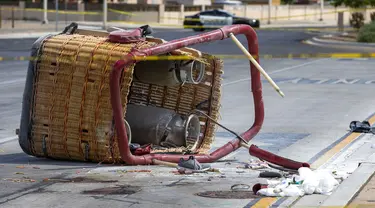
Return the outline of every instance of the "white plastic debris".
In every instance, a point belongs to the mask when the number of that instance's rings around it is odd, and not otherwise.
[[[292,181],[290,180],[292,179],[286,179],[282,181],[282,182],[275,186],[275,192],[279,193],[282,192],[283,192],[283,190],[287,188]]]
[[[313,171],[309,168],[303,167],[298,170],[299,175],[294,175],[290,178],[285,179],[281,181],[271,180],[267,180],[268,186],[267,188],[262,189],[257,192],[258,195],[273,197],[288,197],[308,195],[315,194],[322,194],[327,195],[331,194],[334,189],[339,185],[339,183],[330,171],[319,170]]]
[[[333,176],[330,172],[326,171],[318,171],[317,173],[317,177],[319,180],[319,184],[314,193],[326,195],[330,195],[335,188],[335,187],[339,185],[339,183]]]
[[[260,195],[272,197],[288,197],[299,196],[303,196],[304,194],[303,190],[299,187],[297,185],[287,184],[283,183],[285,184],[280,184],[280,185],[274,188],[265,188],[258,191],[257,194]]]
[[[279,180],[267,180],[268,188],[274,188],[281,183]]]
[[[351,173],[344,171],[333,171],[332,173],[334,178],[342,181],[348,178]]]
[[[251,158],[250,163],[246,164],[245,167],[247,169],[249,168],[254,170],[267,168],[269,167],[268,164],[259,160],[256,160],[252,159]]]
[[[275,193],[274,188],[263,188],[265,189],[261,189],[256,193],[259,195],[267,196],[272,197],[277,197],[281,196],[280,193]]]
[[[298,172],[301,180],[303,180],[302,187],[306,195],[307,194],[313,194],[318,186],[319,184],[319,180],[316,174],[310,169],[306,167],[302,167],[298,169]]]
[[[296,185],[290,185],[284,189],[283,190],[280,194],[282,196],[288,197],[301,196],[305,195],[304,191],[298,186]]]

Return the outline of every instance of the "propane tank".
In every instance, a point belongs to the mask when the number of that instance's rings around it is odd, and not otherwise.
[[[203,80],[205,71],[205,64],[201,62],[193,60],[186,61],[186,60],[181,61],[181,60],[174,61],[172,60],[158,60],[156,61],[142,61],[136,64],[134,72],[134,79],[138,81],[151,84],[155,84],[163,86],[173,86],[180,85],[186,83],[195,84],[199,84]]]
[[[152,144],[164,147],[187,147],[189,150],[194,151],[198,144],[200,139],[200,121],[198,116],[193,114],[188,116],[184,116],[177,114],[172,110],[150,106],[144,106],[132,104],[128,104],[125,118],[129,125],[131,130],[131,135],[132,143],[137,143],[141,145],[148,144]]]

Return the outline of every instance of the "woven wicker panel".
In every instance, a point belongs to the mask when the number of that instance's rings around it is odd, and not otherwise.
[[[121,162],[116,135],[112,119],[112,108],[110,103],[109,76],[113,64],[133,48],[143,48],[152,46],[156,44],[151,42],[142,42],[130,44],[120,44],[110,43],[103,37],[74,34],[75,35],[60,35],[47,39],[42,47],[42,51],[37,67],[34,84],[34,98],[31,115],[32,119],[31,139],[33,155],[38,156],[83,161],[87,160],[99,162]],[[128,101],[134,103],[145,103],[175,110],[179,113],[186,114],[193,109],[198,103],[208,100],[212,107],[207,111],[213,118],[218,118],[222,66],[219,60],[206,55],[202,58],[209,63],[205,79],[206,83],[194,86],[190,85],[185,85],[181,87],[164,87],[132,82],[134,66],[130,66],[123,72],[120,85],[122,98],[123,110],[125,114]],[[202,135],[203,141],[200,147],[200,152],[207,152],[214,137],[215,126],[202,117]],[[147,96],[143,93],[148,90]],[[178,151],[172,149],[168,151]]]

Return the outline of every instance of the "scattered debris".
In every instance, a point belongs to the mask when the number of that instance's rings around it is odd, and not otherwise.
[[[212,166],[205,164],[201,164],[196,160],[194,156],[190,156],[187,160],[185,160],[182,158],[180,158],[179,164],[167,162],[164,161],[154,160],[154,164],[163,165],[170,167],[174,167],[178,170],[176,171],[171,171],[172,173],[177,174],[185,174],[202,173],[213,172],[220,173],[220,170],[213,168],[210,167]]]
[[[371,124],[367,121],[361,121],[363,122],[357,121],[352,121],[349,126],[352,132],[363,133],[371,133],[375,134],[375,127],[371,127]]]
[[[130,172],[142,173],[146,172],[147,173],[152,171],[150,170],[128,170],[127,172],[131,173]]]
[[[350,174],[353,174],[349,172],[343,172],[333,171],[332,173],[334,178],[337,180],[339,180],[340,183],[349,177]]]
[[[173,171],[170,172],[176,175],[180,175],[181,173],[177,170]]]
[[[36,180],[28,178],[29,177],[24,177],[20,179],[16,179],[8,178],[2,179],[5,181],[9,181],[18,183],[25,182],[36,182]]]
[[[184,168],[194,170],[202,170],[209,169],[211,165],[201,164],[196,160],[194,156],[190,156],[187,160],[183,160],[185,159],[181,158],[178,164],[178,166]]]
[[[214,168],[210,168],[206,171],[210,172],[221,173],[219,169]]]
[[[275,172],[265,171],[266,172],[261,172],[259,175],[260,178],[280,178],[283,176],[279,173]]]
[[[286,185],[287,184],[282,184],[278,186],[277,186],[274,188],[267,188],[259,190],[257,193],[259,195],[274,197],[288,197],[299,196],[303,196],[304,194],[303,190],[298,187],[295,185],[290,185],[292,184]]]
[[[265,162],[259,161],[261,160],[257,160],[251,159],[249,163],[244,163],[243,162],[244,166],[239,166],[236,168],[251,169],[255,170],[269,168],[269,165]]]
[[[232,191],[248,191],[250,190],[250,186],[245,184],[234,184],[236,185],[232,185],[231,188]]]
[[[177,167],[177,171],[172,171],[170,172],[178,175],[183,174],[187,174],[202,173],[206,173],[210,172],[221,173],[219,169],[214,168],[210,168],[205,170],[195,170],[179,167]]]
[[[126,173],[148,173],[153,171],[149,170],[110,170],[107,172],[113,172],[125,174]]]
[[[33,169],[40,169],[40,167],[38,167],[34,166]]]
[[[184,178],[182,178],[177,181],[175,181],[171,183],[166,185],[168,187],[181,186],[194,185],[197,183],[193,182],[184,181]]]
[[[179,167],[178,166],[177,171],[179,174],[186,174],[201,173],[207,173],[207,171],[203,170],[195,170]]]
[[[16,175],[24,175],[24,173],[22,172],[15,172]]]
[[[260,198],[260,196],[258,195],[254,195],[253,192],[249,191],[208,191],[204,192],[196,193],[195,195],[203,197],[212,198],[231,199],[249,199]]]
[[[274,181],[268,180],[266,184],[258,184],[254,185],[253,190],[257,195],[269,196],[274,197],[287,197],[308,195],[313,194],[317,194],[330,195],[334,189],[339,183],[335,178],[329,171],[317,170],[313,171],[309,168],[305,167],[298,168],[298,175],[293,175],[291,178],[287,178],[280,181]]]
[[[254,185],[252,189],[254,194],[257,194],[258,191],[262,189],[265,189],[269,186],[266,184],[262,184],[258,183]]]
[[[22,165],[23,166],[16,166],[16,168],[23,169],[26,167]]]
[[[47,178],[43,179],[44,182],[48,182],[48,181],[60,183],[114,183],[119,181],[117,180],[100,180],[92,178],[78,177],[74,178],[70,178],[72,179],[67,178],[65,179],[57,179],[59,178],[51,179]]]

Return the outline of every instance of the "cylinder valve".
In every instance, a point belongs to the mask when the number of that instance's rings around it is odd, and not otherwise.
[[[186,116],[178,114],[171,110],[157,107],[128,104],[126,115],[126,120],[129,124],[131,131],[131,135],[132,143],[137,143],[141,145],[152,144],[164,147],[185,147],[191,151],[195,150],[200,141],[200,121],[198,116],[194,114]]]
[[[134,78],[137,80],[145,83],[161,85],[162,86],[173,86],[180,85],[185,83],[194,84],[199,84],[203,80],[205,72],[205,64],[201,62],[193,60],[185,61],[157,60],[159,61],[142,61],[136,64],[134,72]]]

